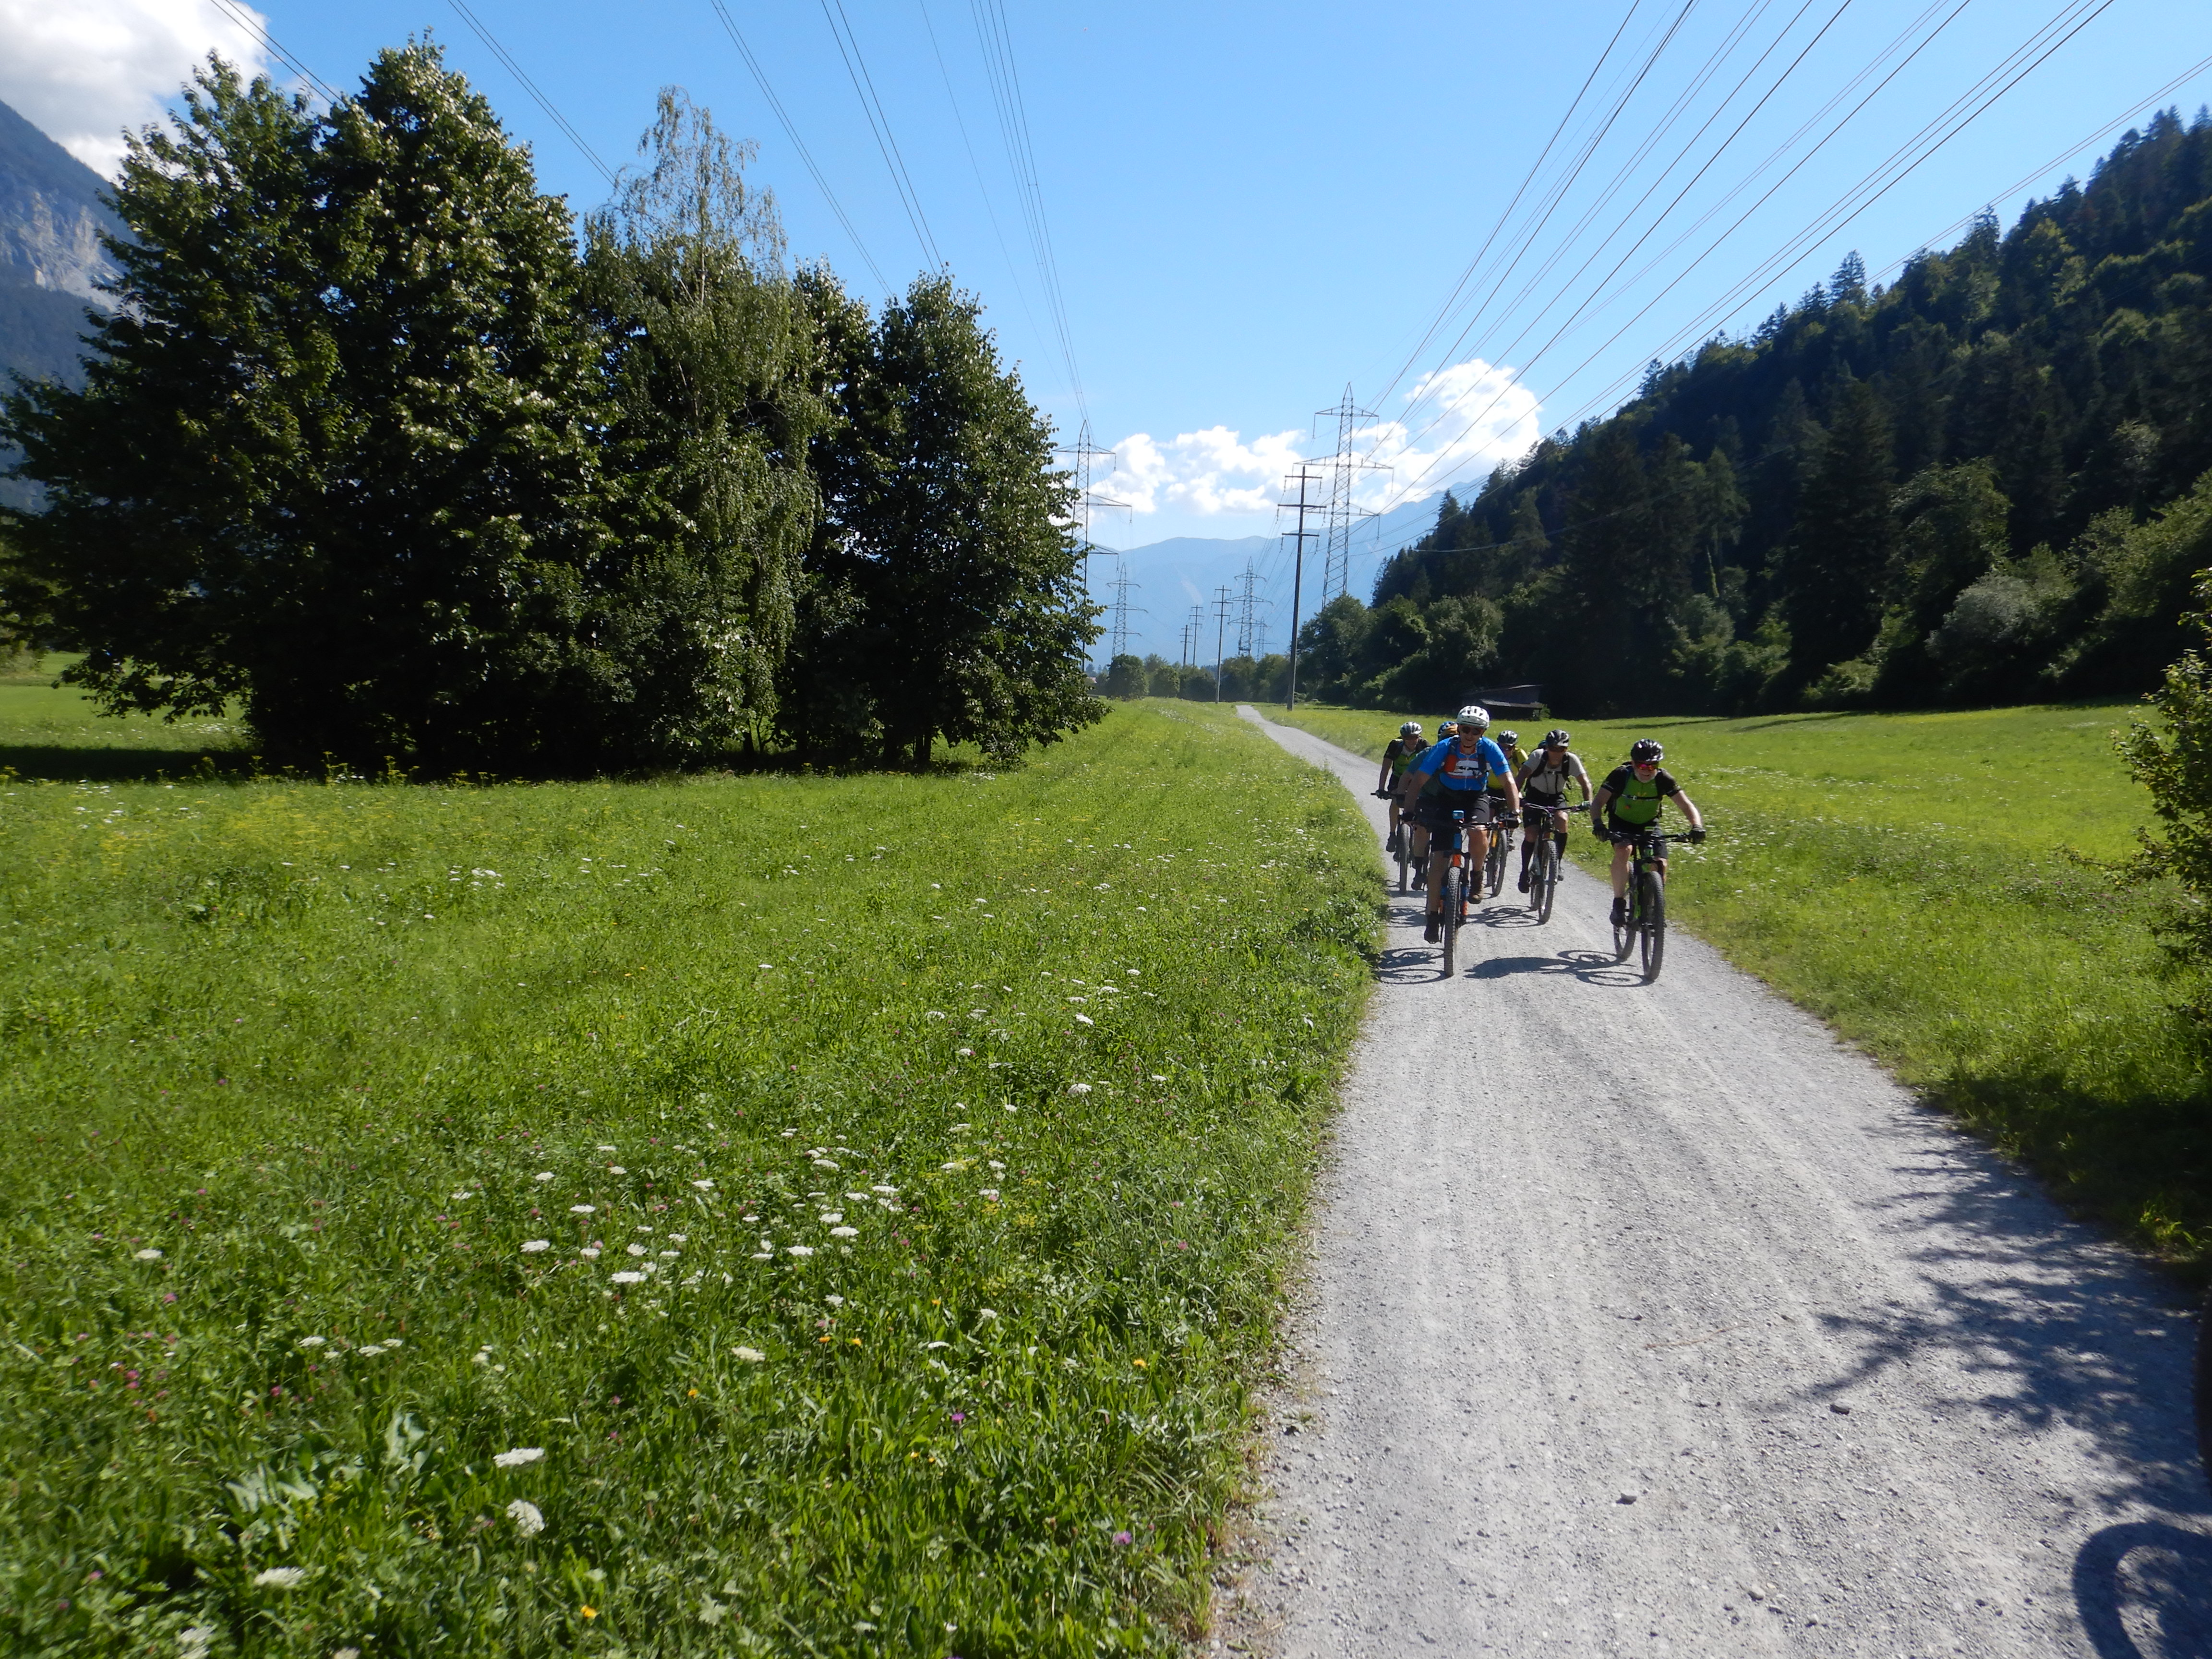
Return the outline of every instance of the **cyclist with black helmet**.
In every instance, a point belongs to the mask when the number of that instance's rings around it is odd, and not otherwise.
[[[1666,801],[1671,798],[1692,826],[1687,838],[1696,843],[1705,837],[1699,811],[1661,765],[1664,748],[1658,741],[1644,738],[1632,744],[1629,760],[1609,774],[1599,788],[1592,806],[1593,824],[1601,821],[1614,842],[1611,876],[1613,896],[1612,920],[1616,926],[1625,920],[1626,884],[1633,836],[1655,828]],[[1662,880],[1667,871],[1663,857],[1656,861]]]
[[[1441,880],[1449,855],[1455,811],[1464,812],[1469,871],[1480,873],[1487,857],[1492,788],[1502,787],[1509,810],[1517,815],[1521,806],[1518,789],[1500,747],[1486,735],[1490,721],[1486,709],[1471,704],[1459,711],[1452,738],[1438,741],[1407,767],[1401,786],[1401,796],[1415,797],[1416,823],[1430,831],[1426,939],[1432,944],[1439,939]]]
[[[1427,884],[1427,829],[1410,810],[1411,795],[1402,789],[1402,774],[1401,782],[1401,820],[1411,822],[1411,852],[1415,868],[1412,885],[1415,890],[1424,890]],[[1457,731],[1456,723],[1450,719],[1438,722],[1434,738],[1438,744],[1452,740]]]
[[[1401,724],[1397,735],[1385,749],[1376,794],[1389,801],[1389,830],[1394,842],[1401,828],[1401,814],[1397,788],[1405,769],[1426,748],[1422,738],[1423,728],[1419,721],[1408,720]]]
[[[1536,753],[1520,768],[1517,776],[1523,796],[1522,821],[1524,831],[1518,885],[1522,892],[1529,890],[1531,856],[1544,834],[1552,833],[1564,862],[1567,841],[1566,819],[1563,812],[1570,784],[1579,788],[1584,803],[1592,798],[1592,786],[1581,760],[1571,750],[1571,734],[1564,728],[1554,728],[1545,735]]]

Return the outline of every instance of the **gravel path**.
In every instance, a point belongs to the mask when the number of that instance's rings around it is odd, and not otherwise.
[[[1396,901],[1368,1029],[1356,1053],[1316,1215],[1312,1267],[1290,1324],[1297,1384],[1269,1431],[1263,1545],[1218,1643],[1286,1656],[1741,1654],[2212,1656],[2212,1494],[2196,1466],[2186,1402],[2192,1321],[2177,1290],[2055,1207],[2024,1175],[1921,1108],[1875,1065],[1699,943],[1676,933],[1656,986],[1612,963],[1602,885],[1571,872],[1548,927],[1534,927],[1510,888],[1462,933],[1460,974],[1448,982],[1419,931],[1418,896]],[[1261,722],[1285,747],[1341,775],[1380,826],[1372,763],[1293,729]]]

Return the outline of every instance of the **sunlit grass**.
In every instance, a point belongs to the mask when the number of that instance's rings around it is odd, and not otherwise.
[[[1326,1101],[1366,987],[1376,855],[1342,791],[1224,714],[1134,708],[1016,773],[454,788],[258,781],[0,782],[0,1029],[9,1285],[0,1374],[0,1624],[11,1650],[58,1654],[605,1653],[1066,1654],[1171,1650],[1203,1607],[1206,1542],[1238,1469],[1245,1385],[1266,1336]]]
[[[1668,766],[1706,815],[1713,836],[1702,848],[1679,848],[1668,894],[1671,914],[2059,1181],[2072,1194],[2164,1249],[2187,1255],[2212,1243],[2212,1103],[2171,1015],[2148,925],[2158,895],[2119,889],[2104,867],[2128,854],[2149,808],[2113,751],[2112,734],[2143,714],[2140,704],[1895,714],[1566,722],[1595,781],[1643,734],[1665,743]],[[1402,715],[1303,708],[1289,719],[1346,746],[1378,757]],[[1571,840],[1586,866],[1600,866],[1587,836]]]

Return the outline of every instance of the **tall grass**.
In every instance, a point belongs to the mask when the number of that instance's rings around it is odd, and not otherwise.
[[[1664,741],[1668,767],[1704,812],[1714,835],[1702,848],[1678,848],[1668,897],[1673,916],[1881,1057],[1934,1098],[2039,1167],[2064,1193],[2140,1239],[2179,1258],[2201,1255],[2212,1243],[2212,1098],[2169,1006],[2148,926],[2165,894],[2118,887],[2107,866],[2125,855],[2150,813],[2113,751],[2112,733],[2142,714],[2139,704],[1903,714],[1569,722],[1595,781],[1643,734]],[[1378,757],[1401,716],[1304,708],[1288,718],[1331,740]],[[1571,841],[1591,868],[1601,865],[1586,835]]]
[[[1133,709],[1015,773],[470,788],[203,779],[1,784],[0,1163],[8,1189],[6,1340],[0,1343],[0,1629],[10,1650],[52,1654],[740,1653],[966,1656],[1168,1651],[1202,1613],[1206,1539],[1234,1477],[1245,1395],[1329,1090],[1363,1000],[1376,866],[1371,840],[1338,787],[1221,717]]]

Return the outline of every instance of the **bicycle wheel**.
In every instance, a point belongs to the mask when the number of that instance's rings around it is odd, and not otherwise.
[[[1661,969],[1665,949],[1665,908],[1663,880],[1655,869],[1644,873],[1643,898],[1639,908],[1641,959],[1644,981],[1648,983],[1656,980]]]
[[[1505,828],[1494,824],[1491,830],[1484,874],[1486,896],[1495,897],[1501,890],[1508,857]]]
[[[1408,892],[1413,865],[1412,842],[1412,826],[1402,818],[1395,830],[1393,851],[1396,857],[1398,870],[1398,890],[1401,894]]]
[[[1635,944],[1638,933],[1633,905],[1636,890],[1636,877],[1632,869],[1622,919],[1613,923],[1614,962],[1624,961]]]
[[[1559,877],[1557,845],[1548,833],[1535,848],[1532,858],[1530,906],[1539,925],[1548,922],[1553,908]]]
[[[1448,866],[1443,883],[1440,920],[1443,949],[1443,967],[1445,976],[1451,976],[1455,969],[1456,940],[1460,925],[1462,875],[1456,867]]]
[[[2200,1323],[2195,1378],[2195,1406],[2200,1453],[2208,1477],[2212,1479],[2212,1291],[2209,1291]]]

